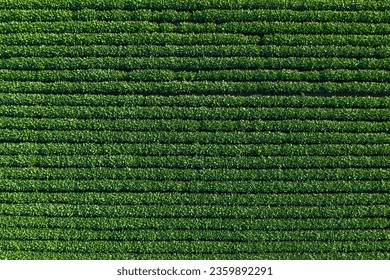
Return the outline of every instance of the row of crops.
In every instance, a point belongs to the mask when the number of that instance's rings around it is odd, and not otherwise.
[[[351,45],[387,45],[374,39],[380,39],[388,40],[389,28],[387,24],[347,23],[342,24],[309,22],[296,23],[282,22],[277,21],[273,22],[250,22],[243,24],[239,22],[232,22],[220,24],[210,23],[191,23],[187,22],[174,24],[155,23],[146,21],[128,21],[112,22],[98,21],[94,23],[80,21],[70,25],[49,22],[27,23],[22,24],[14,22],[0,25],[0,37],[8,45],[13,45],[31,38],[33,33],[36,41],[30,40],[29,44],[36,45],[40,39],[46,44],[61,44],[72,45],[76,39],[85,39],[80,43],[89,44],[97,43],[101,44],[120,45],[120,41],[132,44],[142,44],[146,39],[139,35],[141,39],[137,40],[132,36],[138,32],[148,33],[152,35],[151,39],[155,39],[158,45],[158,35],[167,37],[174,33],[176,40],[167,40],[166,44],[185,44],[179,39],[186,38],[186,44],[194,43],[199,44],[196,38],[207,40],[206,34],[212,34],[217,42],[223,42],[222,37],[219,33],[241,33],[230,38],[246,38],[241,34],[250,35],[260,34],[259,44],[275,44],[280,42],[281,34],[288,34],[289,38],[284,40],[293,44],[300,44],[300,40],[307,37],[313,40],[312,44],[319,44],[324,45],[333,44],[337,38],[342,39],[344,44]],[[97,35],[108,36],[107,42]],[[364,39],[364,43],[355,39],[360,35],[359,39]],[[199,34],[185,34],[187,33],[201,33]],[[266,35],[275,33],[280,35]],[[252,42],[249,37],[247,42]]]
[[[350,23],[362,26],[377,26],[374,24],[386,23],[389,18],[389,13],[387,10],[381,11],[337,11],[327,10],[323,11],[319,10],[315,11],[311,10],[255,9],[220,10],[216,9],[210,9],[199,11],[190,11],[164,10],[156,11],[142,9],[134,11],[124,10],[109,10],[101,11],[92,9],[82,10],[77,10],[19,9],[4,9],[0,11],[1,26],[7,30],[7,26],[22,27],[31,25],[30,31],[39,26],[48,28],[53,25],[52,30],[59,30],[63,28],[69,28],[74,24],[75,31],[80,26],[90,26],[95,23],[98,28],[106,28],[101,21],[107,21],[107,26],[115,25],[120,27],[122,21],[126,26],[126,21],[141,21],[146,26],[152,26],[156,27],[158,23],[164,24],[165,23],[215,23],[220,24],[228,22],[248,22],[263,21],[276,22],[280,24],[291,21],[293,28],[303,22],[320,25],[322,23],[330,23],[324,26],[349,26],[344,23]],[[8,27],[9,32],[13,31]],[[139,27],[143,24],[139,22]]]
[[[364,0],[344,1],[346,0],[329,0],[331,1],[317,0],[312,1],[298,0],[291,1],[281,0],[274,0],[270,1],[266,0],[190,0],[186,1],[166,0],[158,2],[151,0],[145,0],[141,1],[137,0],[85,0],[81,1],[75,0],[60,0],[53,2],[49,0],[13,0],[5,2],[0,5],[0,9],[52,9],[79,10],[83,9],[106,10],[118,9],[123,10],[137,10],[141,9],[162,10],[172,9],[179,11],[189,11],[211,9],[217,9],[222,11],[232,9],[280,9],[303,10],[321,10],[352,11],[386,11],[390,6],[387,1]]]
[[[352,82],[339,83],[331,82],[295,82],[285,81],[263,82],[211,82],[207,81],[197,82],[127,82],[106,82],[81,82],[77,83],[69,82],[56,82],[52,83],[36,82],[0,82],[2,88],[4,93],[47,93],[55,94],[79,92],[81,94],[143,94],[153,95],[162,94],[168,95],[177,94],[239,94],[243,95],[254,94],[261,92],[264,94],[287,95],[300,94],[323,95],[386,95],[390,90],[390,83],[362,82],[363,83]]]
[[[298,70],[325,70],[334,69],[357,70],[361,69],[366,70],[372,69],[379,70],[390,70],[390,65],[387,59],[363,58],[325,58],[293,57],[287,58],[279,57],[264,58],[242,57],[166,57],[159,58],[151,57],[144,58],[140,57],[132,58],[91,57],[81,58],[61,58],[51,57],[49,58],[22,58],[6,59],[2,60],[0,66],[1,70],[60,70],[103,69],[124,70],[128,71],[144,69],[201,71],[202,70],[231,70],[235,69],[246,70],[256,70],[260,69],[279,70],[285,69]],[[388,84],[382,84],[384,88]]]
[[[160,0],[9,0],[0,2],[0,259],[389,259],[390,255],[390,133],[390,2],[369,0]]]
[[[147,69],[130,71],[106,69],[89,69],[85,70],[60,70],[24,71],[0,70],[0,74],[4,80],[9,81],[38,82],[36,81],[47,82],[65,81],[80,82],[127,81],[151,82],[168,81],[187,81],[191,82],[200,81],[237,81],[241,82],[246,81],[285,81],[332,82],[348,82],[352,81],[373,82],[390,82],[390,78],[386,70],[332,70],[312,71],[282,70],[235,70],[194,71],[152,70]]]
[[[185,58],[206,57],[210,58],[217,57],[238,57],[242,58],[249,57],[256,57],[257,59],[266,58],[329,58],[347,58],[366,59],[371,58],[384,59],[388,57],[390,47],[386,46],[369,47],[365,46],[341,46],[337,45],[317,46],[306,45],[302,46],[253,45],[198,45],[194,46],[162,45],[158,46],[154,45],[124,45],[120,46],[100,45],[78,46],[68,46],[62,45],[52,46],[48,45],[34,46],[30,46],[0,45],[1,57],[2,59],[34,57],[35,59],[42,58],[87,58],[97,58],[101,57],[110,58],[120,57],[129,59],[137,57]],[[317,60],[322,63],[325,61]]]

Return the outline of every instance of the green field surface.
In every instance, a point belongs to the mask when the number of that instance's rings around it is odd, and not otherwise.
[[[345,259],[390,259],[390,1],[359,0],[114,0],[0,0],[0,259]]]

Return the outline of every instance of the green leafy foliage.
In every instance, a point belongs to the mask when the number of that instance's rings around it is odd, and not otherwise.
[[[389,259],[390,253],[390,171],[390,2],[369,0],[185,0],[9,0],[0,2],[0,259]]]

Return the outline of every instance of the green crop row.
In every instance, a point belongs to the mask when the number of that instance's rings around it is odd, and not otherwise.
[[[179,119],[169,120],[131,120],[125,119],[111,120],[65,119],[23,118],[3,117],[0,120],[0,129],[15,129],[22,130],[26,129],[35,130],[82,130],[97,131],[101,130],[108,131],[134,131],[143,132],[152,131],[156,132],[160,131],[197,132],[235,132],[233,131],[258,132],[262,131],[269,132],[333,132],[356,133],[364,133],[387,132],[390,124],[389,122],[334,121],[325,120],[321,121],[315,120],[286,120],[278,121],[270,120],[266,121],[260,120],[245,120],[231,121],[207,120],[203,121],[195,120],[183,120]]]
[[[179,81],[165,82],[125,82],[121,81],[117,82],[112,81],[98,82],[56,82],[52,83],[38,82],[28,82],[0,81],[1,92],[6,93],[36,93],[59,94],[69,94],[73,93],[86,94],[142,94],[151,95],[204,94],[208,95],[219,94],[241,94],[248,95],[252,94],[295,95],[348,95],[357,96],[362,95],[381,96],[390,94],[390,83],[366,82],[309,82],[279,81],[245,82],[213,81],[181,82]]]
[[[132,254],[157,254],[161,253],[166,254],[170,253],[181,254],[219,254],[225,254],[250,253],[254,254],[259,252],[268,253],[307,252],[316,253],[353,252],[389,251],[390,247],[390,243],[386,240],[380,241],[323,241],[281,242],[275,241],[270,243],[260,242],[253,242],[249,243],[245,242],[203,241],[160,241],[156,242],[138,241],[125,242],[111,241],[69,241],[47,240],[31,241],[8,240],[4,241],[0,241],[0,251],[10,251],[8,250],[22,251],[55,252],[88,253],[92,254],[99,253]]]
[[[44,35],[44,33],[112,33],[134,33],[173,32],[177,31],[174,24],[162,24],[144,21],[98,21],[100,22],[92,21],[83,22],[75,21],[47,22],[38,22],[32,23],[28,21],[24,22],[11,21],[11,22],[0,23],[0,34],[13,34],[15,33],[20,36],[20,33],[34,33]]]
[[[299,34],[295,35],[287,34],[275,34],[273,35],[264,35],[261,40],[260,44],[275,45],[291,46],[302,45],[343,45],[362,46],[366,46],[373,47],[390,45],[390,36],[384,35],[335,35],[331,34],[317,35],[305,35]]]
[[[390,137],[388,133],[361,133],[357,134],[335,133],[324,133],[292,132],[288,133],[276,132],[254,132],[250,133],[242,132],[121,132],[99,131],[53,131],[16,130],[2,129],[3,133],[0,137],[0,142],[8,142],[69,143],[137,143],[150,144],[154,143],[169,144],[265,144],[390,144]]]
[[[310,41],[319,43],[315,44],[338,45],[378,46],[386,46],[390,39],[386,36],[390,31],[390,24],[345,23],[330,23],[308,22],[299,23],[289,22],[277,22],[232,22],[219,24],[213,23],[197,23],[197,24],[186,22],[177,24],[176,32],[183,33],[236,33],[252,35],[277,34],[287,35],[291,37],[291,43],[294,39],[293,34],[321,34],[319,35],[307,35]],[[275,44],[269,37],[267,40],[260,41],[260,43],[267,44]],[[379,38],[385,41],[384,43],[376,42]],[[342,40],[338,41],[334,38],[342,37]],[[275,41],[279,44],[279,40]]]
[[[333,253],[306,252],[268,253],[255,253],[213,254],[209,253],[205,254],[198,254],[194,253],[190,254],[180,254],[172,253],[162,254],[153,253],[155,254],[105,253],[80,253],[58,252],[9,250],[1,252],[0,256],[2,259],[23,260],[30,259],[37,260],[95,260],[127,260],[131,259],[144,260],[225,260],[235,260],[239,259],[246,260],[264,259],[271,260],[303,260],[301,259],[310,260],[370,260],[389,259],[389,253],[382,251],[377,251],[361,252],[357,251],[351,252],[331,252]]]
[[[59,95],[43,94],[23,94],[17,93],[9,94],[0,92],[0,104],[5,106],[1,106],[0,112],[6,112],[5,107],[15,109],[14,105],[35,106],[57,106],[61,107],[66,106],[70,107],[79,106],[98,107],[102,106],[109,107],[173,107],[176,111],[185,106],[190,112],[192,107],[202,107],[219,109],[226,108],[241,108],[243,112],[258,107],[262,107],[263,109],[276,107],[285,108],[317,108],[313,111],[321,111],[320,108],[338,108],[338,111],[334,111],[332,115],[337,115],[336,112],[341,112],[355,108],[365,108],[370,115],[371,109],[380,108],[388,109],[390,105],[390,97],[384,96],[379,98],[368,96],[358,96],[360,97],[348,96],[339,97],[331,96],[324,97],[318,96],[268,96],[258,95],[244,96],[222,95],[205,96],[195,95],[162,96],[160,95],[149,96],[141,95],[123,95],[115,96],[111,95],[77,94],[63,94]],[[351,120],[351,117],[344,117],[344,120]],[[29,116],[20,114],[16,116]],[[1,114],[4,116],[9,114]]]
[[[253,145],[244,145],[238,144],[234,145],[206,144],[155,144],[94,144],[86,143],[82,144],[72,143],[27,143],[0,143],[0,155],[43,155],[50,156],[60,155],[64,156],[79,155],[104,155],[108,156],[117,155],[154,156],[201,156],[205,157],[214,156],[233,156],[237,157],[246,156],[382,156],[390,156],[390,146],[378,144],[365,145],[347,144],[311,145],[302,144],[298,145],[284,144],[286,145],[271,145],[267,144]]]
[[[19,70],[66,70],[89,69],[107,69],[124,70],[151,69],[164,69],[194,71],[195,70],[221,70],[244,69],[250,70],[269,69],[321,70],[332,69],[341,69],[362,70],[366,69],[385,70],[390,70],[390,59],[386,58],[385,59],[363,58],[359,59],[347,58],[321,58],[291,57],[285,58],[237,57],[158,57],[114,58],[108,57],[68,58],[61,57],[57,58],[22,58],[0,59],[0,69]]]
[[[104,231],[64,229],[25,229],[13,228],[0,231],[0,240],[34,240],[83,241],[167,241],[220,241],[241,242],[282,241],[300,242],[307,241],[373,241],[386,240],[390,239],[388,232],[382,229],[378,230],[363,230],[335,231],[331,230],[285,231],[266,231],[242,230],[235,232],[224,230],[161,230],[157,231],[153,230],[127,231]]]
[[[114,57],[125,57],[129,59],[137,57],[144,57],[144,59],[151,57],[236,57],[269,57],[274,58],[283,57],[287,58],[290,57],[333,58],[337,57],[344,58],[387,58],[390,51],[390,47],[386,46],[375,47],[351,46],[288,46],[262,45],[242,45],[238,46],[234,45],[212,46],[208,45],[186,46],[177,46],[173,45],[159,46],[152,45],[126,46],[93,45],[85,46],[48,46],[44,45],[38,46],[10,46],[0,45],[1,58],[6,59],[20,57],[56,57],[64,59],[66,57],[106,57],[108,60]]]
[[[367,11],[386,11],[390,9],[390,4],[386,1],[364,0],[344,1],[346,0],[315,0],[311,1],[299,0],[292,1],[278,0],[271,1],[263,0],[164,0],[156,2],[155,0],[145,0],[141,1],[135,0],[85,0],[81,1],[77,0],[58,0],[54,2],[50,0],[16,0],[14,1],[8,1],[0,3],[0,9],[50,9],[79,10],[84,9],[107,10],[117,9],[126,10],[153,9],[151,10],[164,10],[171,9],[181,11],[189,11],[211,9],[229,10],[232,9],[280,9],[303,10],[314,10]]]
[[[220,182],[200,181],[164,181],[142,180],[129,180],[123,181],[103,179],[105,180],[69,180],[71,179],[46,181],[38,180],[28,180],[24,179],[20,180],[1,179],[2,187],[2,191],[17,192],[21,191],[26,192],[74,192],[78,193],[83,192],[133,192],[137,193],[142,192],[151,192],[166,193],[175,192],[198,193],[259,193],[263,194],[276,193],[294,193],[292,194],[307,193],[311,194],[320,193],[389,193],[390,189],[389,185],[385,180],[371,181],[353,180],[355,181],[342,181],[338,180],[332,181],[249,181]]]
[[[50,33],[46,34],[42,33],[22,33],[20,34],[0,34],[0,40],[3,45],[98,45],[143,45],[147,44],[160,45],[234,45],[257,44],[259,40],[259,36],[251,36],[239,34],[222,34],[218,33],[198,34],[157,33],[144,34],[124,33],[107,33],[95,34],[91,33],[75,34],[71,33],[57,34]]]
[[[385,109],[359,108],[318,108],[314,110],[311,108],[297,108],[281,107],[267,108],[263,107],[247,108],[211,107],[178,107],[174,106],[122,107],[98,106],[100,107],[80,106],[20,106],[0,105],[0,116],[5,117],[48,118],[94,119],[106,119],[112,121],[122,119],[128,119],[139,120],[143,119],[156,120],[200,120],[204,121],[209,120],[235,120],[239,121],[250,120],[311,120],[318,121],[322,120],[353,121],[380,121],[385,122],[390,121],[390,111]]]
[[[385,46],[390,44],[390,36],[386,35],[345,35],[323,34],[319,35],[287,34],[278,34],[258,36],[254,36],[232,33],[212,33],[194,34],[162,33],[139,34],[131,33],[103,33],[99,34],[89,33],[78,34],[68,33],[57,34],[53,33],[21,33],[19,34],[0,34],[0,40],[3,45],[24,45],[28,46],[41,45],[63,45],[67,46],[82,45],[143,45],[147,44],[160,45],[253,45],[257,44],[270,45],[340,45],[365,46],[370,47]],[[237,32],[241,32],[241,28],[247,29],[246,24],[236,23]],[[255,25],[251,33],[259,33],[259,27],[256,27],[255,23],[248,23],[247,25]],[[269,25],[270,30],[274,29],[271,23],[263,23]],[[285,28],[289,28],[291,24],[285,24]],[[323,31],[320,24],[318,32]],[[190,32],[185,29],[181,32]],[[309,31],[312,27],[308,26]],[[205,29],[208,30],[207,24]]]
[[[0,10],[0,22],[14,23],[21,22],[27,22],[31,23],[36,22],[49,22],[55,24],[61,22],[65,23],[70,22],[71,23],[79,21],[92,22],[104,21],[108,22],[117,21],[143,21],[165,23],[175,23],[181,21],[189,21],[194,13],[183,11],[168,10],[156,11],[152,11],[149,9],[140,9],[131,11],[118,9],[102,11],[89,9],[75,10],[63,10],[57,9],[53,10],[47,9],[9,9],[5,10]],[[386,12],[368,12],[371,16],[367,17],[373,20],[372,21],[381,23],[386,17]],[[354,13],[361,14],[361,12],[352,12]],[[358,15],[356,19],[360,19]]]
[[[361,11],[349,11],[343,10],[339,11],[325,10],[303,10],[281,9],[272,10],[262,9],[249,9],[229,10],[211,9],[207,10],[188,12],[181,12],[175,11],[176,14],[170,11],[164,14],[164,11],[159,12],[153,11],[148,18],[142,18],[143,20],[152,21],[167,21],[171,20],[174,22],[182,21],[203,22],[213,22],[217,23],[234,22],[271,21],[288,22],[292,24],[299,22],[354,22],[377,23],[388,23],[390,19],[390,13],[387,11],[371,11],[367,10]],[[101,17],[108,11],[91,11],[92,20],[108,20],[110,17]],[[120,20],[136,20],[133,16],[134,11],[118,11],[118,14],[122,13],[126,13],[130,16],[126,17],[122,16]],[[75,20],[88,20],[80,17]],[[79,12],[74,12],[75,16]],[[166,14],[171,13],[170,17]],[[114,20],[117,19],[113,16]]]
[[[186,181],[168,180],[164,181],[144,180],[122,180],[124,181],[106,179],[100,180],[74,180],[70,179],[58,180],[31,180],[23,179],[19,180],[11,179],[0,179],[2,186],[2,191],[15,192],[68,192],[117,192],[153,192],[164,193],[175,192],[198,193],[259,193],[263,194],[274,193],[307,193],[311,194],[320,193],[361,193],[390,193],[390,185],[386,180],[368,181],[359,180],[347,181],[340,180],[326,181],[311,180],[305,181],[236,181],[232,182],[216,181]]]
[[[373,205],[365,206],[361,205],[345,206],[341,205],[335,206],[249,206],[223,206],[203,205],[199,206],[189,205],[119,205],[115,206],[97,205],[79,205],[40,203],[32,204],[0,204],[0,215],[7,215],[57,217],[76,217],[129,218],[203,218],[243,218],[247,219],[300,218],[363,218],[368,217],[385,218],[389,216],[390,212],[388,205]]]
[[[88,230],[109,230],[112,232],[126,230],[143,230],[147,229],[152,230],[230,230],[234,231],[247,230],[278,231],[309,230],[354,230],[363,229],[367,230],[378,229],[386,229],[390,225],[388,219],[384,218],[372,218],[368,217],[354,218],[319,218],[313,219],[309,218],[285,219],[252,219],[218,218],[196,218],[192,217],[186,218],[163,218],[109,217],[62,217],[16,216],[9,215],[7,216],[0,216],[0,224],[2,227],[27,229],[58,229],[65,230],[69,229]]]
[[[174,81],[235,81],[239,82],[250,81],[295,81],[326,82],[330,81],[343,82],[357,81],[362,82],[390,82],[390,76],[388,71],[382,70],[325,70],[317,71],[277,70],[266,70],[262,69],[256,70],[234,70],[196,71],[180,71],[147,69],[143,70],[126,71],[106,69],[65,70],[43,70],[39,71],[19,70],[12,70],[0,69],[0,80],[5,81],[26,81],[55,82],[68,81],[77,82],[84,81],[88,82],[115,81],[142,81],[151,82]]]
[[[0,179],[30,179],[53,180],[75,179],[80,180],[114,179],[119,180],[153,180],[158,181],[175,180],[194,181],[198,180],[207,181],[247,181],[260,180],[264,181],[275,180],[285,181],[294,180],[298,181],[319,180],[390,180],[390,174],[386,168],[333,168],[329,169],[317,168],[311,169],[307,168],[303,169],[220,169],[195,169],[173,168],[111,168],[107,167],[85,168],[51,168],[29,167],[0,167]]]
[[[278,9],[274,10],[260,9],[249,9],[227,10],[213,9],[198,11],[180,11],[169,9],[158,11],[148,9],[128,10],[117,10],[119,9],[101,11],[89,9],[77,10],[66,10],[32,9],[28,10],[20,9],[9,9],[5,10],[0,10],[0,22],[52,22],[52,23],[64,21],[141,21],[173,23],[182,22],[209,22],[222,23],[235,21],[240,22],[263,21],[296,22],[352,22],[375,23],[389,23],[390,15],[388,11],[371,11],[367,10],[361,11],[337,11],[325,10],[321,11],[305,10]]]
[[[388,156],[335,156],[331,157],[325,156],[284,156],[262,157],[258,156],[224,157],[172,156],[130,156],[126,155],[80,156],[35,156],[21,155],[15,156],[0,156],[0,167],[31,167],[54,168],[93,168],[98,167],[121,168],[156,168],[211,169],[256,169],[260,170],[267,169],[294,169],[298,168],[302,169],[313,168],[383,168],[390,167],[390,160]]]
[[[69,193],[19,193],[15,192],[7,193],[2,192],[0,195],[0,204],[51,204],[103,206],[136,206],[134,205],[147,206],[162,205],[166,206],[171,205],[206,206],[215,206],[219,205],[224,207],[229,206],[270,206],[275,207],[288,206],[292,207],[303,206],[346,206],[367,205],[371,206],[380,205],[384,205],[390,200],[390,193],[365,193],[363,196],[361,193],[317,194],[263,194],[251,194],[191,193],[106,193],[99,192]]]
[[[343,34],[348,35],[355,34],[366,35],[364,34],[387,35],[390,31],[390,24],[381,23],[377,24],[360,23],[320,22],[266,22],[262,21],[246,22],[233,22],[217,24],[215,23],[202,23],[184,22],[175,24],[171,23],[159,23],[144,21],[103,21],[75,22],[70,21],[66,22],[39,22],[35,23],[27,22],[14,22],[0,23],[0,37],[5,38],[3,44],[10,44],[15,45],[18,40],[29,40],[24,38],[34,33],[38,40],[42,40],[47,44],[57,44],[74,45],[73,42],[79,40],[88,45],[95,43],[116,45],[122,42],[126,44],[133,44],[134,39],[128,39],[122,35],[128,33],[143,33],[136,35],[140,36],[144,33],[149,33],[154,36],[158,33],[181,33],[185,34],[198,33],[235,33],[255,35],[281,33],[286,34]],[[106,33],[105,36],[109,36],[108,41],[101,41],[100,37],[91,37],[93,33]],[[167,43],[176,44],[183,44],[181,39],[178,43],[171,38]],[[117,41],[118,38],[111,36],[114,34],[121,36],[121,41]],[[35,45],[36,41],[33,40],[28,42],[29,45]],[[192,36],[188,38],[190,42],[198,43],[198,41],[191,41]],[[61,34],[68,33],[63,37],[55,34]],[[249,43],[252,41],[241,39],[245,42]],[[72,36],[69,34],[84,34]],[[217,36],[216,43],[220,40]],[[6,36],[1,34],[12,34]],[[158,41],[158,37],[154,37]]]
[[[0,252],[0,257],[3,259],[17,259],[24,260],[28,259],[45,260],[100,260],[127,260],[131,259],[144,260],[231,260],[243,259],[252,260],[259,259],[276,260],[303,260],[301,259],[310,260],[370,260],[389,259],[389,254],[385,251],[370,251],[362,252],[358,251],[348,252],[344,252],[336,251],[331,253],[311,252],[286,252],[272,253],[268,252],[262,253],[239,253],[239,252],[228,254],[215,254],[209,253],[205,254],[199,253],[183,254],[171,253],[167,254],[161,253],[146,254],[122,253],[106,253],[102,252],[98,253],[80,253],[60,252],[32,251],[9,250]]]

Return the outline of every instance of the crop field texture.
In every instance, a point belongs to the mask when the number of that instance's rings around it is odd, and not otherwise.
[[[390,259],[390,1],[361,0],[27,0],[0,0],[0,259]]]

